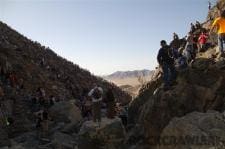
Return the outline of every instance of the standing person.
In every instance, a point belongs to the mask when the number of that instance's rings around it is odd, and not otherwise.
[[[194,58],[195,54],[194,53],[194,46],[193,48],[194,41],[193,37],[194,39],[194,37],[192,33],[190,31],[187,37],[187,40],[185,48],[183,52],[184,52],[184,55],[187,59],[188,63],[192,61]]]
[[[105,100],[107,107],[107,117],[111,119],[113,119],[115,116],[115,98],[113,92],[112,87],[109,87],[109,88],[106,94],[106,100]]]
[[[157,56],[157,60],[159,64],[162,68],[163,72],[164,90],[168,90],[169,88],[174,82],[176,78],[176,74],[175,70],[174,61],[171,48],[168,46],[165,40],[160,41],[161,47],[159,51]]]
[[[216,18],[214,21],[210,30],[210,35],[211,33],[215,28],[217,29],[218,39],[218,43],[221,56],[224,56],[224,51],[225,35],[225,11],[220,11],[220,17]]]
[[[202,28],[200,22],[198,21],[196,21],[195,26],[196,29],[201,29]]]
[[[178,50],[180,47],[180,43],[179,36],[175,33],[173,33],[173,39],[170,44],[170,46],[172,50],[174,58],[177,59],[179,55],[178,52],[179,54]]]
[[[190,32],[193,33],[194,33],[196,29],[194,24],[193,23],[189,24],[191,25],[191,29]]]
[[[92,89],[91,90],[88,94],[88,96],[90,96],[92,100],[92,112],[93,120],[94,122],[98,122],[98,126],[100,127],[101,119],[101,106],[103,93],[103,89],[97,85],[94,85],[94,88]]]
[[[41,127],[42,119],[42,114],[40,113],[39,112],[36,116],[36,129],[37,133],[36,131],[37,137],[37,139],[40,139],[42,136],[41,131],[42,133],[42,125]]]
[[[210,1],[208,1],[208,10],[211,10],[211,7],[212,5]]]
[[[45,108],[42,113],[42,119],[43,117],[42,122],[42,129],[43,137],[46,137],[44,138],[48,137],[49,123],[49,114],[47,109]]]
[[[199,52],[201,52],[205,47],[207,40],[208,37],[207,36],[204,32],[202,32],[199,37],[198,39],[199,47]]]
[[[48,109],[44,109],[39,111],[36,113],[36,121],[37,135],[38,139],[45,138],[49,137],[48,136],[49,122],[49,114],[47,110]]]

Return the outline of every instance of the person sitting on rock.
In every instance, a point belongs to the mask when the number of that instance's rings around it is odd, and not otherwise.
[[[220,11],[220,17],[216,18],[213,23],[209,33],[210,35],[211,33],[215,28],[217,29],[218,39],[218,43],[221,56],[224,56],[224,52],[225,36],[225,9],[224,11]]]
[[[96,86],[92,89],[91,90],[88,94],[89,98],[90,96],[92,100],[92,112],[93,120],[94,122],[98,122],[99,127],[100,126],[101,120],[101,106],[103,94],[103,89],[97,85],[93,85]]]
[[[164,89],[164,90],[168,90],[171,85],[175,82],[176,77],[176,73],[174,64],[174,60],[171,48],[168,46],[165,40],[160,41],[161,47],[159,51],[157,56],[157,60],[159,64],[162,69],[163,73]]]
[[[111,119],[113,119],[115,116],[115,98],[113,92],[112,87],[109,87],[109,88],[106,93],[106,97],[105,101],[107,108],[107,117]]]

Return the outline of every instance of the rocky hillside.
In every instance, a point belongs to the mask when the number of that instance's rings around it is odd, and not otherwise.
[[[185,70],[178,72],[177,84],[169,91],[164,91],[162,88],[162,80],[160,71],[158,70],[152,80],[147,85],[143,86],[137,98],[132,101],[129,110],[129,119],[130,125],[133,125],[133,129],[131,129],[127,143],[131,148],[131,146],[136,149],[144,148],[159,149],[187,149],[191,148],[195,149],[199,148],[206,149],[210,149],[215,147],[224,148],[224,136],[225,134],[223,130],[224,126],[224,113],[222,113],[225,109],[225,59],[218,55],[218,46],[213,46],[208,48],[205,52],[198,53],[196,60]],[[200,142],[187,142],[187,136],[191,136],[193,141],[193,137],[201,138],[205,136],[205,140],[197,140]],[[213,19],[216,17],[219,9],[215,6],[209,13]],[[225,1],[223,0],[218,1],[218,7],[225,8]],[[206,140],[208,137],[217,138],[216,142],[211,140]]]
[[[123,104],[130,103],[131,97],[115,85],[93,75],[88,71],[81,68],[77,65],[56,54],[50,49],[41,45],[37,42],[32,41],[11,28],[4,23],[0,21],[0,68],[1,72],[0,77],[0,147],[11,144],[10,139],[17,137],[23,136],[24,132],[29,134],[24,135],[33,138],[35,127],[35,119],[33,113],[34,107],[31,107],[31,101],[37,94],[37,88],[44,88],[46,98],[50,98],[50,96],[54,96],[57,101],[62,102],[73,100],[73,107],[68,103],[61,104],[56,110],[52,109],[53,113],[52,117],[56,120],[61,118],[57,116],[62,114],[62,119],[58,122],[63,123],[68,121],[74,124],[74,119],[80,122],[80,109],[76,108],[74,104],[84,94],[92,88],[94,84],[99,84],[105,90],[110,87],[112,87],[117,100]],[[9,120],[6,121],[6,117],[10,117],[13,121],[10,125],[7,126]],[[53,127],[59,127],[57,121],[55,120]],[[67,120],[66,116],[71,116]],[[63,112],[67,112],[67,113],[63,115]],[[13,73],[10,76],[9,73]]]
[[[39,87],[43,87],[48,95],[54,94],[55,95],[60,96],[61,99],[68,99],[79,98],[83,90],[87,90],[92,88],[94,83],[101,85],[102,87],[106,89],[110,86],[112,86],[118,99],[123,102],[128,103],[130,96],[119,89],[119,88],[112,84],[110,84],[99,77],[94,76],[88,71],[81,68],[77,65],[61,57],[55,53],[50,49],[41,45],[37,42],[28,39],[11,28],[4,23],[0,22],[0,50],[1,64],[9,63],[10,68],[9,69],[16,72],[17,78],[22,78],[24,81],[24,86],[27,92],[31,92],[35,91]]]

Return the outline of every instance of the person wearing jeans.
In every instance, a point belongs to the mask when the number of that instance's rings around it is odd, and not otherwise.
[[[176,79],[176,74],[175,67],[174,65],[170,65],[170,64],[165,63],[162,65],[163,75],[163,80],[165,84],[165,87],[168,87],[172,85],[174,80]]]
[[[218,39],[218,44],[221,54],[222,57],[224,54],[224,44],[223,46],[225,39],[225,9],[224,11],[220,11],[220,17],[216,18],[214,21],[210,30],[210,35],[211,33],[214,29],[215,28],[217,29]]]
[[[224,53],[224,49],[225,39],[225,34],[219,34],[218,37],[218,41],[219,49],[221,53]]]
[[[157,60],[159,64],[162,68],[163,72],[164,90],[168,90],[171,85],[173,85],[174,82],[176,78],[176,73],[174,63],[174,58],[173,53],[171,49],[167,44],[165,40],[160,41],[161,47],[159,51],[157,56]]]

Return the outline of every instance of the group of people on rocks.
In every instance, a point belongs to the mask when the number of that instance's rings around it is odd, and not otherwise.
[[[85,90],[83,94],[81,99],[77,105],[81,110],[82,111],[82,115],[86,120],[90,120],[92,118],[95,123],[99,126],[101,125],[101,119],[104,115],[105,116],[110,119],[114,119],[117,115],[121,118],[125,125],[127,117],[121,112],[124,110],[121,105],[120,103],[116,103],[116,100],[113,92],[113,88],[111,87],[110,86],[104,94],[103,88],[96,84],[94,84],[92,89],[89,91]]]
[[[3,119],[0,124],[0,125],[7,126],[11,125],[14,121],[12,115],[12,111],[11,107],[7,104],[7,100],[11,100],[14,102],[15,102],[15,98],[10,96],[11,97],[6,97],[6,95],[8,92],[12,94],[13,96],[17,96],[20,90],[22,90],[24,87],[24,83],[23,78],[20,78],[12,68],[7,59],[8,58],[5,58],[0,60],[0,119]]]
[[[161,48],[160,48],[157,56],[157,60],[162,70],[163,74],[164,87],[163,87],[165,91],[172,88],[170,87],[177,83],[176,82],[177,70],[181,70],[187,68],[188,64],[192,64],[194,61],[197,53],[205,51],[208,47],[207,39],[208,39],[214,29],[217,28],[218,40],[218,44],[220,51],[220,57],[224,57],[225,32],[225,9],[223,12],[221,9],[219,17],[215,19],[210,30],[208,34],[207,35],[207,30],[203,28],[201,24],[197,21],[195,25],[194,26],[192,22],[190,31],[187,36],[186,39],[179,39],[178,35],[175,32],[173,35],[173,41],[172,41],[169,46],[164,39],[160,42]]]
[[[47,96],[44,88],[40,87],[39,87],[31,98],[31,109],[35,116],[36,116],[36,120],[37,136],[40,140],[40,138],[45,138],[48,136],[49,122],[50,119],[49,114],[49,108],[55,104],[55,102],[58,102],[55,97],[56,96],[50,95],[49,97]]]

